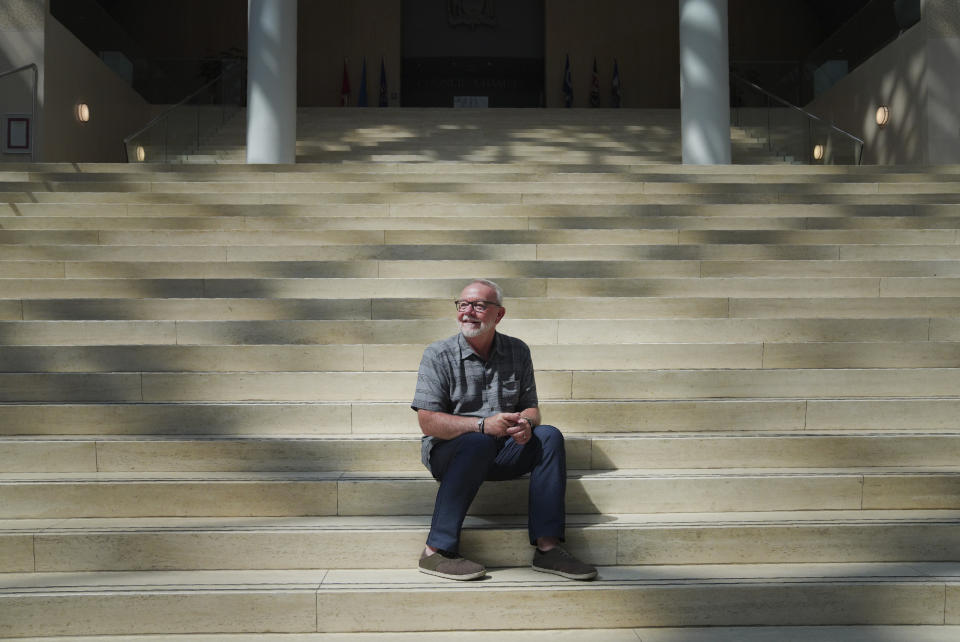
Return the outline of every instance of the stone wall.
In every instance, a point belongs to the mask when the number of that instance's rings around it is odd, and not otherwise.
[[[39,66],[39,81],[37,89],[38,111],[43,103],[43,77],[44,21],[46,13],[46,0],[4,0],[0,5],[0,73],[32,63]],[[30,155],[21,153],[6,154],[7,116],[29,116],[33,101],[33,74],[30,70],[0,78],[0,162],[30,160]],[[41,140],[41,131],[36,116],[31,124],[31,137],[35,149]]]

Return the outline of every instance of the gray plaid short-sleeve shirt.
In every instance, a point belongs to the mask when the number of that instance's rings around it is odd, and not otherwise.
[[[488,360],[484,361],[475,353],[461,333],[434,343],[426,348],[420,363],[415,394],[411,407],[415,410],[422,409],[461,416],[486,417],[501,412],[515,412],[538,406],[534,371],[529,348],[523,341],[496,332]],[[422,461],[429,470],[429,455],[436,438],[424,436],[422,444]]]

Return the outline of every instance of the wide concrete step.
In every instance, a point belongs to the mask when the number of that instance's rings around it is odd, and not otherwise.
[[[100,436],[0,437],[0,469],[10,473],[105,472],[212,472],[259,471],[330,472],[421,471],[419,432],[405,435],[346,435],[319,437],[246,437],[229,435],[196,437]],[[582,434],[566,432],[567,467],[586,470],[714,468],[720,465],[747,468],[761,461],[764,468],[781,468],[922,466],[953,466],[960,452],[960,433],[911,431],[907,432],[850,431],[834,432],[803,431],[786,433],[771,431],[754,432],[734,431],[707,433],[624,433]]]
[[[521,568],[493,569],[488,580],[465,585],[427,576],[412,570],[212,571],[10,575],[0,597],[0,634],[6,636],[170,633],[465,630],[667,626],[800,625],[884,624],[895,625],[955,624],[959,616],[954,563],[895,564],[848,564],[602,567],[598,581],[577,584]],[[450,607],[436,612],[437,599]]]
[[[7,262],[28,261],[257,261],[307,260],[311,261],[448,259],[460,257],[470,260],[542,258],[548,260],[590,259],[597,260],[655,259],[662,260],[785,260],[861,260],[922,261],[960,259],[960,246],[811,246],[807,245],[766,247],[761,245],[609,245],[503,244],[423,245],[368,245],[235,246],[215,245],[202,246],[36,245],[0,245],[0,259]]]
[[[223,246],[185,246],[173,247],[151,246],[111,246],[62,244],[46,245],[0,245],[0,259],[6,262],[21,261],[79,261],[94,260],[98,261],[169,260],[204,261],[208,260],[219,261],[227,260],[227,248]],[[316,248],[319,252],[312,258],[321,260],[349,258],[350,255],[336,255],[336,248]],[[284,258],[281,252],[272,258],[280,259]]]
[[[730,298],[729,317],[792,319],[812,318],[841,318],[860,319],[881,318],[893,315],[903,318],[918,317],[929,317],[932,331],[937,317],[956,317],[956,299],[938,294],[954,290],[957,285],[947,280],[933,284],[926,283],[921,279],[882,279],[880,296],[875,298],[862,297],[840,298],[805,298],[801,297],[786,299],[774,296],[765,298]],[[899,297],[892,292],[904,293],[913,292],[908,296]]]
[[[130,165],[110,171],[63,172],[55,164],[50,171],[6,171],[0,178],[0,186],[4,191],[19,190],[27,186],[40,190],[55,191],[74,189],[80,191],[106,185],[128,186],[129,191],[149,191],[150,186],[182,185],[185,190],[203,189],[207,186],[237,185],[241,189],[252,189],[243,185],[301,184],[301,189],[313,189],[312,185],[365,183],[391,186],[397,183],[427,184],[446,183],[540,183],[549,182],[587,184],[602,182],[634,185],[649,182],[717,183],[748,182],[744,175],[670,172],[657,172],[657,168],[624,166],[599,169],[595,166],[556,166],[532,163],[471,164],[467,163],[435,163],[430,167],[401,164],[391,166],[380,163],[331,163],[318,164],[300,163],[293,165],[243,167],[199,168],[159,165]],[[958,180],[957,174],[939,173],[933,168],[928,172],[919,172],[830,175],[791,174],[782,172],[767,171],[750,176],[749,183],[818,183],[877,183],[882,180],[899,183],[952,183]],[[274,191],[271,186],[263,191]]]
[[[630,270],[609,269],[591,270],[609,275],[632,270],[637,276],[600,276],[578,279],[576,265],[571,262],[561,270],[548,268],[514,269],[507,265],[502,271],[510,279],[524,280],[523,272],[530,273],[527,288],[533,296],[506,300],[511,317],[547,320],[682,317],[918,317],[955,316],[960,277],[818,277],[644,278],[643,273],[657,272],[657,267],[636,266]],[[412,268],[394,263],[395,276],[385,280],[363,275],[378,272],[378,265],[344,264],[325,269],[331,276],[225,278],[221,276],[144,277],[11,277],[0,280],[1,312],[6,319],[24,318],[25,306],[35,311],[73,305],[48,301],[52,299],[74,300],[98,319],[97,305],[125,319],[123,299],[150,299],[129,305],[131,318],[141,318],[141,310],[182,309],[188,320],[200,311],[223,308],[223,301],[184,301],[188,299],[252,299],[225,313],[223,318],[285,318],[283,310],[315,311],[305,318],[396,319],[447,317],[454,296],[449,295],[450,282],[429,282],[430,275],[446,268],[443,261]],[[191,270],[187,272],[230,273],[230,264],[208,264],[217,269]],[[168,270],[137,267],[130,272],[183,272],[182,267],[171,264]],[[477,272],[466,263],[452,270],[466,275]],[[249,317],[245,311],[268,310],[263,317]],[[686,266],[673,262],[673,272],[690,271]],[[292,303],[287,299],[316,299],[321,301]],[[428,289],[438,294],[422,299]],[[596,305],[579,305],[580,301],[595,301]],[[405,289],[410,291],[409,297],[399,298]],[[452,280],[463,284],[467,275]],[[272,312],[269,301],[279,301]],[[68,312],[65,318],[76,318],[77,314]]]
[[[323,569],[410,569],[415,562],[429,529],[430,516],[365,517],[129,518],[0,521],[0,567],[3,573],[67,573],[109,571]],[[573,553],[598,565],[792,564],[818,562],[850,563],[929,562],[957,561],[957,544],[960,539],[960,512],[948,510],[885,511],[805,511],[801,512],[567,515],[567,545]],[[465,521],[462,551],[492,567],[522,566],[529,562],[529,547],[525,516],[469,517]]]
[[[569,262],[558,269],[535,264],[526,269],[516,265],[487,270],[487,276],[534,280],[529,287],[549,291],[548,299],[508,299],[512,317],[546,319],[689,316],[789,317],[810,316],[811,302],[822,301],[816,316],[931,316],[954,315],[960,277],[896,277],[648,278],[659,268],[636,265],[626,270],[610,264],[587,270],[597,276],[571,282],[581,273],[575,263]],[[12,277],[0,280],[0,296],[14,315],[21,299],[197,299],[201,298],[290,299],[341,299],[325,303],[334,311],[339,304],[355,311],[347,318],[441,318],[451,313],[443,310],[454,298],[443,296],[417,301],[424,289],[448,290],[447,284],[426,284],[409,288],[417,292],[407,299],[395,299],[399,292],[382,295],[390,280],[376,280],[375,273],[389,270],[402,287],[419,278],[427,279],[439,271],[457,273],[460,284],[479,269],[468,263],[435,262],[415,265],[363,266],[360,262],[324,268],[325,276],[282,277],[255,277],[191,276],[199,272],[229,274],[230,264],[209,264],[215,269],[193,270],[180,277]],[[169,270],[137,267],[130,272],[183,272],[182,266],[170,265]],[[847,313],[830,315],[831,298],[853,300],[837,308]],[[347,292],[354,298],[342,299],[349,278],[364,289]],[[578,297],[597,297],[597,306],[576,306]],[[675,272],[691,271],[676,262],[667,265]],[[379,297],[364,305],[362,297]],[[319,318],[332,318],[326,312]]]
[[[0,435],[118,435],[295,436],[396,434],[407,436],[419,434],[415,414],[409,411],[409,402],[292,402],[66,403],[45,403],[0,403]],[[848,430],[953,432],[959,429],[960,398],[914,398],[898,397],[878,399],[798,399],[571,401],[546,401],[540,404],[549,421],[570,432],[589,433],[724,431],[844,431]]]
[[[702,277],[696,278],[674,277],[659,279],[606,277],[570,278],[545,278],[547,297],[647,297],[668,294],[675,296],[693,296],[708,294],[698,289],[708,283],[731,293],[731,297],[766,299],[795,300],[829,298],[833,287],[861,288],[862,295],[852,297],[877,300],[895,297],[909,297],[919,302],[919,297],[943,298],[956,296],[960,279],[950,276],[904,277],[889,276],[869,277],[818,276],[813,274],[808,277],[773,276],[769,277]],[[779,282],[793,286],[791,293],[777,295],[772,289]],[[505,303],[522,302],[524,298],[508,299]],[[876,285],[876,291],[867,291],[867,283]],[[700,261],[705,270],[710,262]],[[803,274],[804,270],[801,265],[796,272]]]
[[[427,197],[393,196],[378,199],[368,194],[323,195],[309,199],[302,195],[275,196],[250,194],[222,195],[219,199],[210,194],[170,195],[161,200],[158,195],[141,195],[138,202],[129,202],[107,192],[78,196],[77,203],[55,193],[47,193],[40,202],[24,198],[21,192],[8,193],[5,200],[18,202],[0,203],[0,216],[14,225],[41,225],[45,217],[81,222],[88,217],[94,222],[103,217],[130,218],[126,225],[134,225],[139,218],[154,218],[159,226],[165,218],[180,217],[189,228],[203,224],[203,219],[222,219],[224,223],[249,225],[280,224],[285,219],[310,221],[320,226],[325,218],[405,217],[410,218],[490,217],[504,220],[519,219],[534,225],[559,225],[563,221],[592,220],[606,228],[617,224],[637,227],[640,222],[649,220],[656,227],[709,226],[712,218],[718,224],[742,227],[747,220],[784,228],[823,227],[941,227],[957,218],[950,205],[937,203],[936,198],[899,196],[862,203],[839,203],[821,202],[795,203],[770,201],[726,203],[715,197],[644,196],[596,197],[591,201],[570,194],[561,202],[549,202],[561,198],[534,194],[515,196],[502,194],[472,201],[448,192],[434,203],[421,201]]]
[[[865,276],[898,277],[926,277],[955,276],[960,275],[960,261],[945,260],[925,261],[898,260],[894,261],[874,261],[862,259],[833,261],[829,260],[799,260],[701,261],[701,277],[757,277],[770,278],[779,276],[834,277]]]
[[[544,207],[559,213],[578,210],[592,217],[609,212],[683,213],[724,214],[733,216],[784,215],[807,218],[831,215],[892,215],[903,217],[930,215],[953,216],[947,206],[954,203],[955,182],[895,183],[888,186],[857,182],[810,183],[806,182],[776,184],[763,177],[725,182],[680,179],[670,182],[644,182],[644,176],[633,174],[570,172],[553,176],[529,176],[524,167],[508,176],[440,172],[425,182],[421,174],[338,178],[301,174],[262,183],[241,177],[227,182],[85,183],[62,183],[49,190],[37,184],[0,182],[0,215],[20,215],[43,212],[60,213],[91,210],[92,203],[105,206],[94,215],[111,215],[210,211],[254,214],[302,212],[310,216],[336,208],[347,210],[363,209],[363,205],[395,206],[398,212],[410,209],[410,204],[428,205],[428,213],[446,203],[477,209],[481,204],[499,210],[528,215]],[[587,212],[588,197],[601,207],[595,212]]]
[[[943,278],[960,276],[960,260],[913,261],[823,260],[734,260],[634,259],[626,260],[605,256],[603,245],[591,247],[595,254],[581,259],[549,260],[536,257],[538,248],[531,246],[514,246],[491,251],[485,246],[474,246],[473,258],[468,250],[455,258],[453,248],[440,246],[417,253],[407,249],[394,252],[409,254],[401,260],[363,260],[358,257],[347,260],[266,260],[231,258],[224,260],[184,261],[180,259],[109,261],[84,260],[76,261],[48,260],[2,260],[5,274],[11,277],[19,276],[83,278],[260,277],[368,277],[394,278],[398,276],[397,271],[425,273],[436,264],[444,268],[476,269],[503,276],[533,276],[542,278],[637,277],[694,277],[712,284],[740,283],[737,278],[749,277],[753,280],[798,277],[818,278],[836,282],[845,277],[876,278],[910,277]],[[377,254],[387,254],[381,249]]]
[[[960,368],[930,368],[850,368],[718,369],[704,370],[664,369],[608,371],[573,370],[540,370],[536,376],[540,400],[607,400],[733,398],[755,399],[770,398],[812,399],[816,398],[955,397],[960,389]],[[416,371],[343,371],[339,372],[218,372],[0,373],[0,402],[125,402],[236,401],[408,401],[416,383]]]
[[[642,343],[726,343],[883,342],[960,341],[960,321],[954,318],[921,317],[911,318],[779,318],[771,313],[770,318],[618,319],[504,319],[499,329],[532,345],[600,345]],[[246,345],[426,344],[456,332],[455,320],[348,320],[188,321],[100,320],[0,321],[0,329],[6,345]],[[6,306],[12,315],[20,311],[19,301]]]
[[[954,184],[960,181],[954,167],[943,166],[922,168],[899,166],[880,167],[876,166],[845,167],[835,166],[770,167],[716,166],[708,168],[668,164],[604,165],[594,164],[517,162],[483,163],[437,161],[430,163],[334,162],[322,163],[299,162],[295,165],[187,166],[180,164],[107,164],[85,163],[69,167],[55,163],[5,163],[0,183],[8,191],[19,184],[33,184],[45,190],[48,184],[69,190],[70,185],[125,184],[186,184],[189,190],[194,183],[306,184],[338,182],[423,183],[464,183],[477,182],[540,183],[546,182],[636,184],[720,184],[719,190],[731,184],[758,185],[805,185],[820,186],[834,184],[860,185],[860,190],[910,191],[922,186],[939,183]]]
[[[959,231],[950,229],[918,230],[738,230],[618,229],[527,229],[526,221],[516,218],[506,230],[502,221],[471,220],[471,230],[464,232],[462,222],[455,229],[438,229],[434,219],[422,219],[423,224],[399,226],[395,229],[300,230],[283,231],[253,230],[246,231],[170,230],[155,231],[41,230],[0,230],[0,245],[70,244],[103,245],[175,245],[194,246],[225,245],[248,246],[359,245],[382,244],[390,245],[511,244],[544,244],[593,245],[597,244],[682,245],[724,244],[743,245],[833,245],[850,244],[957,245]]]
[[[911,625],[779,626],[693,627],[549,629],[510,631],[473,631],[455,630],[456,637],[471,642],[513,641],[546,642],[560,639],[570,642],[635,642],[639,639],[648,642],[764,642],[774,639],[792,642],[820,642],[827,639],[836,642],[874,642],[878,640],[925,642],[953,642],[960,634],[960,626]],[[18,642],[148,642],[401,642],[414,639],[428,642],[449,640],[451,631],[409,633],[257,633],[161,635],[145,636],[63,636],[39,638],[7,638]]]
[[[710,173],[696,172],[676,165],[653,167],[649,163],[582,164],[567,159],[560,163],[538,162],[529,158],[521,162],[507,163],[434,162],[420,163],[313,163],[301,161],[295,166],[224,167],[189,170],[183,166],[143,165],[121,165],[114,171],[68,173],[59,171],[5,171],[0,180],[0,192],[115,192],[164,193],[241,192],[272,193],[284,191],[322,193],[363,191],[383,193],[438,190],[481,191],[490,188],[506,191],[538,192],[553,189],[560,193],[607,191],[617,193],[728,193],[734,191],[767,192],[775,194],[936,194],[956,191],[959,175],[935,168],[928,171],[874,171],[850,167],[846,173],[812,172],[809,168],[791,173],[775,167],[739,167],[744,173],[737,174],[722,170]]]
[[[665,202],[607,202],[601,199],[595,205],[581,202],[549,203],[529,195],[521,199],[507,199],[503,202],[413,203],[376,201],[371,198],[359,201],[321,195],[309,202],[289,202],[267,199],[262,203],[221,201],[195,194],[193,200],[173,199],[158,202],[128,203],[112,198],[107,202],[96,202],[90,196],[80,202],[58,201],[0,202],[0,217],[28,222],[32,219],[58,218],[69,219],[129,218],[133,220],[144,218],[221,219],[250,223],[281,221],[285,219],[315,219],[318,223],[325,218],[406,217],[447,218],[483,215],[496,218],[572,220],[591,219],[628,222],[647,219],[673,220],[676,225],[688,219],[703,219],[773,221],[781,219],[814,225],[836,223],[857,226],[865,224],[914,227],[916,220],[938,225],[937,221],[953,221],[957,216],[953,204],[932,202],[904,202],[906,195],[895,198],[896,202],[850,203],[813,202],[807,203],[772,202],[742,203],[669,201],[677,199],[662,198]],[[615,191],[619,183],[596,183]],[[569,175],[568,184],[574,184],[579,175]],[[458,184],[450,182],[445,189],[447,193]],[[248,194],[243,200],[252,200]]]
[[[519,164],[507,161],[498,163],[472,163],[460,161],[439,161],[432,163],[405,164],[369,163],[332,163],[260,164],[220,167],[212,166],[153,163],[140,164],[94,163],[55,163],[13,162],[4,164],[4,169],[12,173],[38,173],[45,176],[50,172],[82,176],[100,174],[171,174],[192,176],[205,175],[219,176],[224,171],[230,174],[265,174],[328,171],[398,173],[421,173],[432,175],[442,170],[462,172],[483,172],[498,173],[522,166],[534,171],[571,171],[570,163],[562,163],[559,170],[554,169],[555,163]],[[713,165],[700,166],[661,163],[656,165],[623,166],[624,171],[708,180],[714,176],[777,176],[791,179],[800,176],[812,181],[848,180],[852,176],[876,176],[878,181],[889,176],[891,181],[914,181],[917,176],[943,177],[947,180],[958,180],[955,175],[960,174],[960,165],[941,165],[934,167],[900,166],[880,166],[806,165],[789,167]],[[598,127],[618,137],[630,130],[642,138],[648,133],[636,119],[628,123],[608,126],[597,122],[593,112],[583,112],[589,132]],[[431,122],[432,118],[424,119],[424,111],[405,109],[390,112],[390,116],[402,114],[408,119],[404,124],[404,137],[409,138],[414,131],[408,128]],[[557,130],[542,126],[542,119],[551,117],[551,112],[537,111],[537,125],[526,129],[538,131],[538,136],[550,139],[557,135]],[[321,129],[327,128],[339,138],[345,135],[335,113],[323,115]],[[594,172],[612,171],[607,166],[585,163],[573,171]],[[380,123],[376,123],[371,131],[378,138],[385,135]],[[388,112],[374,110],[369,117],[382,119]],[[490,115],[498,120],[503,118],[503,110],[498,109]],[[472,111],[468,115],[471,120],[476,118],[481,112]],[[679,125],[679,114],[671,116]],[[352,110],[351,119],[359,112]],[[313,135],[320,133],[306,128]],[[427,115],[434,116],[432,109]]]
[[[725,182],[663,181],[635,173],[629,181],[592,180],[593,175],[582,174],[575,180],[553,180],[515,174],[506,180],[498,175],[486,175],[480,180],[462,174],[444,181],[422,176],[420,180],[391,181],[378,177],[363,177],[357,180],[343,174],[326,181],[315,174],[301,174],[296,181],[287,180],[287,174],[279,174],[266,181],[259,181],[255,175],[248,176],[247,180],[220,180],[212,177],[205,181],[164,180],[157,177],[153,180],[42,181],[0,181],[0,200],[6,195],[18,193],[83,195],[90,192],[99,195],[224,194],[250,193],[260,196],[270,194],[374,194],[384,196],[407,193],[526,194],[597,194],[603,196],[698,194],[738,195],[759,194],[766,196],[815,195],[954,195],[960,187],[960,180],[882,182],[860,181],[813,182],[775,181],[757,182],[731,177]]]
[[[139,372],[148,371],[187,372],[259,372],[416,371],[423,351],[423,345],[366,345],[185,346],[167,345],[111,346],[0,346],[0,372]],[[575,368],[629,370],[645,367],[735,368],[740,367],[756,368],[764,365],[764,344],[680,344],[584,346],[532,346],[535,362],[544,370]],[[958,366],[958,343],[908,343],[892,347],[887,344],[861,344],[859,353],[855,347],[846,348],[851,355],[861,355],[859,363],[872,358],[876,362],[908,361],[896,365]],[[819,344],[836,359],[843,359],[842,347],[833,351],[831,344]],[[779,367],[775,355],[765,367]],[[817,353],[811,349],[809,359],[817,360]]]
[[[361,298],[364,294],[377,296],[377,292],[353,291],[354,298],[336,299],[337,283],[276,281],[260,282],[274,290],[282,289],[285,296],[256,296],[255,282],[248,280],[172,282],[159,280],[140,280],[127,286],[139,286],[143,296],[135,298],[137,287],[115,287],[100,297],[82,297],[96,292],[98,285],[106,290],[111,283],[87,279],[60,283],[41,282],[38,291],[28,288],[36,281],[0,283],[13,290],[11,298],[0,299],[0,319],[7,321],[112,321],[131,320],[218,321],[405,320],[418,319],[439,321],[449,316],[453,297],[415,298]],[[618,292],[608,283],[598,283],[596,289],[613,296],[582,296],[588,287],[566,286],[573,296],[558,292],[554,296],[513,299],[507,303],[511,321],[552,321],[559,323],[575,320],[745,318],[848,318],[873,319],[894,316],[902,319],[955,317],[960,307],[960,297],[931,295],[928,290],[949,290],[947,282],[938,289],[922,281],[912,283],[918,291],[907,295],[907,283],[898,284],[898,295],[842,297],[842,291],[869,289],[851,280],[836,285],[841,293],[832,292],[825,286],[813,297],[801,296],[786,298],[780,295],[789,290],[782,282],[761,280],[724,283],[730,289],[753,289],[752,296],[725,296],[721,284],[712,292],[695,281],[687,283],[677,280],[654,280],[623,285],[626,292]],[[172,289],[177,285],[185,286],[168,298],[160,297],[163,289]],[[358,288],[384,290],[387,284],[376,285],[357,282]],[[670,288],[691,291],[687,296],[670,292]],[[78,287],[69,293],[70,284]],[[769,289],[771,296],[761,296]],[[644,285],[650,294],[644,296]]]
[[[844,262],[861,261],[952,261],[960,258],[960,246],[938,245],[829,245],[741,245],[737,244],[717,245],[713,244],[672,246],[628,245],[604,245],[600,247],[584,245],[537,244],[538,257],[549,260],[601,258],[617,260],[636,259],[679,259],[713,261],[782,260],[792,259],[798,262],[798,267],[803,267],[802,261],[837,259]],[[249,250],[245,248],[233,256],[257,257],[263,260],[273,257],[268,249]]]
[[[192,262],[50,262],[65,271],[66,278],[219,278],[269,277],[320,278],[403,278],[428,277],[454,269],[459,273],[465,270],[480,270],[497,276],[560,277],[580,276],[615,277],[699,277],[699,262],[677,261],[489,261],[451,260],[429,261],[284,261],[264,262],[258,261]],[[31,262],[38,270],[45,271],[46,262]]]
[[[335,214],[325,209],[311,216],[258,217],[246,216],[204,216],[178,217],[154,215],[148,216],[139,215],[106,216],[102,213],[90,216],[0,216],[0,224],[6,230],[190,230],[223,231],[265,230],[278,231],[295,230],[422,229],[459,229],[463,227],[464,213],[447,211],[436,216],[426,216],[422,211],[408,216],[398,213],[387,217],[378,209]],[[497,217],[493,211],[479,212],[486,230],[494,226],[501,229],[664,229],[691,230],[902,230],[955,229],[960,226],[960,217],[896,217],[819,218],[771,217],[683,216],[603,217],[596,213],[591,216],[554,217],[532,211],[521,217]]]
[[[40,217],[1,217],[0,222],[6,230],[25,231],[79,231],[86,230],[141,231],[187,230],[228,232],[260,231],[389,230],[456,230],[464,228],[464,218],[468,213],[447,210],[441,215],[427,216],[421,211],[387,216],[377,208],[341,213],[325,209],[312,216],[292,217],[211,216],[175,217],[158,216],[72,217],[62,216]],[[876,224],[865,218],[857,224],[807,226],[804,220],[785,218],[758,218],[684,217],[602,218],[595,213],[592,217],[558,218],[530,212],[531,216],[494,216],[495,212],[477,211],[482,219],[470,224],[474,228],[492,230],[607,229],[658,230],[731,230],[754,229],[777,230],[828,229],[867,229],[888,230],[901,228],[885,220]],[[907,229],[946,229],[955,227],[950,220],[934,219],[928,226],[917,220],[903,227]]]
[[[598,203],[605,204],[787,204],[817,203],[863,205],[898,204],[957,204],[960,200],[955,187],[945,188],[936,183],[914,190],[896,191],[900,186],[878,191],[875,186],[852,186],[848,189],[792,189],[797,186],[784,185],[780,190],[736,182],[720,190],[717,185],[704,184],[701,190],[682,183],[675,184],[665,183],[657,189],[645,184],[639,191],[629,192],[610,189],[610,183],[597,183],[594,188],[566,192],[554,189],[559,183],[529,184],[525,190],[506,183],[480,183],[456,185],[457,190],[449,189],[450,184],[441,183],[422,186],[421,191],[410,191],[412,184],[398,183],[394,187],[404,186],[407,191],[388,191],[370,192],[368,183],[358,183],[355,191],[345,191],[339,187],[330,187],[337,191],[325,192],[280,189],[282,185],[269,183],[271,191],[239,191],[226,184],[220,189],[206,191],[33,191],[27,183],[21,191],[0,191],[0,203],[15,206],[21,203],[208,204],[254,205],[264,203],[311,205],[321,196],[326,203],[345,204],[540,204],[558,205]],[[292,187],[310,183],[291,183]]]
[[[124,517],[190,517],[431,515],[437,484],[424,469],[418,472],[290,472],[4,473],[0,474],[0,519],[42,519]],[[750,468],[569,471],[566,502],[568,513],[589,514],[674,512],[734,512],[751,511],[960,509],[960,470],[956,467],[896,467],[884,468],[842,468],[776,469]],[[484,485],[471,507],[472,515],[526,515],[527,481],[522,479]]]
[[[417,369],[423,349],[421,344],[299,345],[237,345],[211,346],[161,345],[127,346],[0,346],[0,371],[9,373],[22,372],[261,372],[412,371]],[[712,344],[624,344],[579,346],[531,345],[535,364],[542,370],[587,370],[784,368],[897,368],[960,367],[960,342],[843,342]]]
[[[409,411],[409,402],[343,402],[119,403],[0,403],[0,435],[116,435],[297,436],[394,434],[408,436],[419,434],[415,414]],[[956,417],[960,404],[958,399],[896,399],[876,400],[693,400],[604,402],[600,401],[543,402],[541,406],[551,422],[572,433],[751,430],[793,431],[806,429],[848,430],[852,429],[953,431],[958,428]]]
[[[0,280],[0,285],[9,297],[27,299],[44,299],[43,291],[55,291],[54,297],[64,299],[99,298],[171,299],[198,298],[244,298],[277,300],[282,308],[285,289],[309,291],[308,298],[335,299],[383,298],[405,296],[445,300],[451,305],[463,286],[463,278],[418,279],[341,278],[329,279],[124,279],[71,279],[68,287],[64,287],[65,279],[19,279],[12,277]],[[516,296],[548,296],[548,279],[511,278],[501,280],[502,287],[511,287]],[[8,306],[13,302],[8,299],[0,302]]]
[[[646,204],[584,203],[572,204],[476,203],[415,205],[399,203],[343,204],[318,200],[308,204],[298,204],[267,202],[260,204],[198,203],[44,203],[28,202],[0,204],[0,216],[11,223],[18,219],[28,224],[31,219],[65,218],[79,221],[103,217],[227,219],[252,224],[281,221],[285,219],[392,217],[467,218],[481,216],[502,219],[515,218],[528,219],[533,225],[544,219],[553,219],[554,226],[565,220],[574,221],[596,219],[608,226],[615,222],[634,225],[648,219],[674,220],[676,225],[689,218],[774,222],[778,217],[816,227],[820,218],[827,224],[858,226],[862,224],[911,228],[920,222],[939,228],[942,220],[955,220],[957,215],[954,205],[931,203],[864,204],[790,203],[729,204],[717,203]],[[615,174],[596,174],[602,178],[631,181],[631,176],[621,177]],[[582,175],[568,174],[564,180],[577,181]]]
[[[506,301],[512,316],[520,318],[616,318],[620,317],[645,318],[676,312],[678,318],[686,317],[693,308],[699,316],[780,317],[829,316],[829,308],[840,298],[848,302],[836,307],[840,313],[832,316],[935,316],[955,314],[960,288],[960,277],[918,277],[914,278],[826,277],[792,278],[788,277],[674,278],[616,278],[554,279],[547,277],[548,297],[517,298]],[[372,301],[373,317],[404,318],[405,314],[431,318],[442,318],[449,303],[435,298],[418,300],[413,298],[399,300],[384,298]],[[239,284],[235,280],[227,283],[206,282],[207,295],[212,296]],[[820,312],[812,314],[808,311],[815,305]],[[751,311],[755,308],[764,311],[755,314]]]

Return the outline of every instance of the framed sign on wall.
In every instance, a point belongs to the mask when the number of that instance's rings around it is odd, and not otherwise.
[[[19,114],[9,114],[4,117],[3,130],[3,145],[4,153],[30,153],[32,142],[31,119],[29,115]]]

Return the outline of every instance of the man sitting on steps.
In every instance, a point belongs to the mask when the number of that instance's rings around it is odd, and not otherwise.
[[[597,576],[597,569],[574,558],[559,545],[564,540],[566,467],[563,435],[553,426],[541,425],[533,367],[529,347],[522,341],[496,332],[496,327],[505,315],[500,287],[488,280],[474,280],[466,286],[455,303],[460,333],[427,346],[421,361],[412,409],[416,410],[423,434],[422,461],[440,483],[430,530],[418,567],[422,572],[456,580],[476,579],[486,575],[484,565],[462,558],[458,553],[461,528],[470,505],[484,480],[506,480],[530,473],[528,527],[530,544],[537,546],[533,556],[532,569],[586,581]]]

